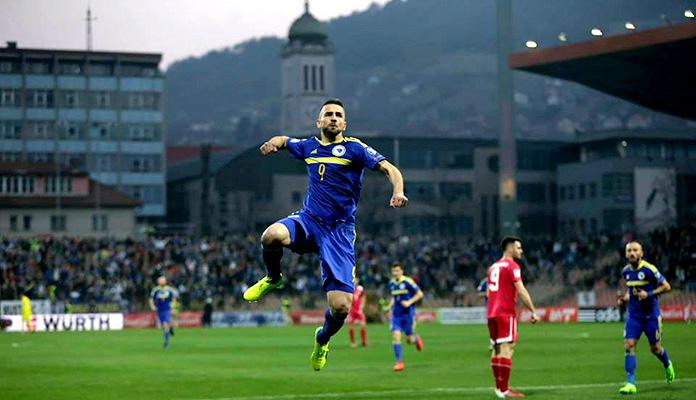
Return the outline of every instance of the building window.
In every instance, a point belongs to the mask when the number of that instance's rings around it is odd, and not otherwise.
[[[93,214],[92,217],[92,231],[97,232],[106,232],[108,229],[108,216],[105,214]]]
[[[578,187],[578,198],[581,199],[585,199],[586,197],[586,185],[584,184],[579,184]]]
[[[590,233],[597,233],[597,219],[595,218],[591,218],[590,221]]]
[[[311,69],[312,81],[312,91],[315,92],[317,88],[316,82],[317,83],[316,77],[317,79],[316,72],[316,65],[312,65]]]
[[[51,61],[33,61],[31,60],[26,62],[26,72],[29,74],[51,74]]]
[[[602,176],[602,193],[603,197],[613,198],[619,201],[632,201],[634,194],[634,181],[632,173],[609,173]]]
[[[308,65],[304,65],[304,69],[303,67],[304,73],[304,92],[309,91],[309,69]]]
[[[0,139],[19,139],[21,135],[22,125],[21,121],[0,121]]]
[[[561,201],[565,201],[566,199],[566,186],[562,185],[559,188],[559,200]]]
[[[53,90],[29,90],[27,93],[27,102],[28,107],[43,108],[53,108]]]
[[[19,195],[30,194],[34,193],[35,189],[35,176],[2,176],[0,179],[0,193],[8,194],[13,195]]]
[[[0,73],[6,74],[19,72],[18,63],[14,61],[10,60],[4,60],[0,61]]]
[[[109,76],[113,75],[113,65],[109,63],[99,62],[91,62],[89,65],[89,75],[94,76]]]
[[[435,183],[428,181],[414,181],[408,183],[407,186],[409,189],[409,193],[413,198],[414,200],[423,201],[427,201],[434,200],[436,196],[435,187]]]
[[[442,198],[446,201],[467,201],[472,200],[473,195],[472,184],[469,182],[442,182],[439,184],[440,188],[440,194]]]
[[[31,230],[32,222],[32,216],[28,215],[24,215],[23,218],[23,227],[24,231],[29,231]]]
[[[531,203],[535,203],[540,204],[546,202],[546,185],[543,183],[519,183],[517,189],[517,193],[518,201],[522,202]]]
[[[296,205],[300,204],[301,200],[301,192],[295,191],[293,191],[291,196],[293,205]]]
[[[93,122],[90,131],[90,138],[94,140],[105,140],[112,139],[112,127],[110,123],[106,122]]]
[[[42,163],[52,163],[54,160],[54,155],[53,153],[41,152],[29,152],[31,153],[27,153],[27,159],[29,162]]]
[[[16,232],[18,229],[18,216],[16,215],[10,215],[9,221],[10,223],[10,231]]]
[[[135,141],[152,141],[157,140],[157,131],[155,125],[130,125],[128,128],[128,140]]]
[[[320,87],[320,91],[324,92],[324,67],[322,64],[319,68],[319,77]]]
[[[20,94],[18,90],[10,89],[0,89],[0,106],[9,107],[20,106]]]
[[[634,212],[632,209],[605,209],[603,212],[603,222],[604,228],[613,232],[623,232],[633,228]]]
[[[33,122],[30,122],[28,132],[29,138],[36,139],[53,139],[53,133],[51,127],[52,127],[52,123],[44,121],[37,121]]]
[[[589,197],[592,198],[596,198],[597,196],[597,184],[595,183],[590,183],[589,186]]]
[[[567,188],[567,199],[570,200],[574,200],[575,198],[575,186],[573,185],[568,185]]]
[[[67,61],[59,61],[59,73],[62,75],[81,75],[83,72],[83,65],[81,62]]]
[[[64,92],[64,107],[67,108],[78,108],[79,106],[79,95],[77,91],[68,91]]]
[[[157,109],[158,101],[158,97],[156,93],[145,93],[140,92],[136,93],[129,93],[127,103],[128,108],[133,109],[148,109],[153,110]]]
[[[55,176],[46,176],[44,179],[44,193],[56,193],[59,189],[61,193],[68,193],[72,192],[72,179],[68,176],[60,176],[60,180]]]
[[[20,161],[22,157],[21,158],[22,154],[21,152],[0,152],[0,161],[5,162],[13,162]]]
[[[154,77],[157,73],[157,69],[150,64],[146,64],[130,63],[125,62],[120,64],[120,74],[123,76],[146,77]]]
[[[84,139],[83,129],[83,125],[81,122],[69,121],[60,121],[60,138],[68,140],[80,140]]]
[[[58,232],[65,231],[66,229],[66,216],[64,215],[52,215],[50,221],[51,231]]]
[[[93,94],[94,98],[94,107],[102,109],[109,108],[111,104],[111,96],[110,92],[105,91],[101,91]]]

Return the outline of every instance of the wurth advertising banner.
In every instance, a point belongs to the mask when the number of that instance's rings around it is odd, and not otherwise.
[[[32,316],[32,322],[37,332],[66,331],[89,331],[112,330],[120,330],[124,328],[124,321],[123,314],[112,313],[106,314],[41,314]],[[22,326],[22,316],[12,315],[4,317],[10,319],[11,324],[6,330],[9,332],[20,332],[27,329]]]
[[[544,322],[576,322],[578,319],[578,307],[543,307],[535,309],[540,320]],[[531,319],[531,313],[528,309],[523,309],[518,312],[518,321],[523,322],[529,322]]]

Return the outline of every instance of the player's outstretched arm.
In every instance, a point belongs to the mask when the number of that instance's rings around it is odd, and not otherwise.
[[[154,305],[154,301],[151,297],[149,300],[149,305],[151,310],[154,311],[156,310],[155,303]]]
[[[259,149],[262,155],[267,155],[278,152],[278,150],[286,148],[287,138],[286,136],[274,136],[267,141],[262,144]]]
[[[518,281],[514,283],[520,298],[525,306],[527,307],[532,314],[531,319],[531,323],[536,323],[539,319],[535,311],[535,308],[532,301],[531,297],[528,292],[522,281]]]
[[[408,203],[408,199],[404,193],[404,188],[403,177],[400,171],[392,164],[388,160],[384,160],[378,163],[378,169],[386,175],[392,185],[393,193],[389,203],[392,208],[404,208]]]

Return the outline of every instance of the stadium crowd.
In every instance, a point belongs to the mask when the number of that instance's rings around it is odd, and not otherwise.
[[[149,292],[158,276],[165,275],[179,292],[184,309],[202,304],[205,298],[212,296],[222,305],[233,306],[240,304],[242,294],[249,284],[266,273],[261,260],[258,238],[252,235],[197,240],[178,237],[153,237],[146,240],[127,240],[42,237],[27,239],[1,239],[0,244],[0,299],[18,299],[23,290],[28,290],[32,298],[48,298],[54,301],[72,304],[117,303],[124,312],[144,310]],[[458,305],[467,304],[486,269],[500,255],[497,244],[482,239],[443,237],[416,237],[402,236],[394,239],[382,237],[359,237],[356,245],[358,278],[368,291],[382,292],[389,279],[389,266],[397,260],[404,264],[405,269],[425,290],[429,299],[442,299]],[[563,241],[542,237],[524,239],[525,256],[523,266],[525,281],[530,285],[538,284],[540,288],[553,288],[556,295],[567,294],[563,289],[574,291],[592,288],[596,280],[604,280],[610,287],[616,287],[620,279],[618,269],[623,263],[622,245],[633,236],[611,237],[604,234]],[[647,259],[657,264],[674,286],[696,292],[696,224],[687,227],[656,231],[644,238]],[[284,294],[293,296],[320,295],[320,275],[317,256],[285,253],[283,271],[287,282]]]

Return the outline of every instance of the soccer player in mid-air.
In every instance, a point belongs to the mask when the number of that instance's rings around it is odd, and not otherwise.
[[[403,179],[399,170],[374,149],[355,138],[343,136],[346,126],[346,114],[342,102],[336,98],[325,102],[319,111],[316,126],[320,132],[320,137],[301,139],[278,136],[272,137],[260,147],[261,155],[269,155],[285,148],[294,158],[305,162],[308,175],[308,186],[303,209],[269,226],[261,236],[263,258],[268,274],[244,292],[245,301],[256,302],[270,291],[281,287],[283,283],[280,265],[284,246],[297,253],[319,253],[322,274],[322,289],[326,293],[328,305],[323,326],[316,329],[314,336],[314,348],[310,358],[311,367],[318,372],[326,365],[330,338],[340,330],[349,312],[353,297],[355,273],[355,216],[361,189],[364,168],[377,170],[385,174],[392,186],[392,195],[388,205],[394,208],[406,207],[408,200],[404,193]]]
[[[423,351],[423,343],[420,337],[415,331],[415,303],[423,298],[423,293],[419,286],[409,277],[404,275],[403,266],[396,262],[391,268],[392,279],[390,281],[388,286],[392,297],[389,306],[392,313],[390,328],[392,335],[392,341],[395,358],[395,364],[393,368],[395,372],[404,371],[404,366],[402,356],[401,338],[402,332],[406,336],[408,344],[415,344],[417,351]]]
[[[521,259],[523,253],[521,239],[512,236],[503,238],[501,243],[502,257],[488,268],[487,289],[488,293],[487,314],[490,339],[493,346],[491,365],[496,384],[495,395],[499,398],[521,398],[526,396],[509,388],[508,383],[512,366],[511,360],[517,335],[516,316],[515,309],[518,293],[523,303],[531,312],[531,322],[536,323],[538,319],[532,300],[522,281],[521,270],[516,260]]]
[[[660,311],[657,296],[671,290],[671,286],[657,268],[643,259],[643,252],[642,245],[636,241],[630,241],[625,248],[625,256],[628,263],[622,270],[622,277],[626,281],[627,291],[618,299],[619,305],[628,301],[628,317],[625,322],[624,335],[625,358],[624,363],[627,383],[618,391],[622,394],[635,394],[637,390],[635,376],[636,365],[635,346],[642,333],[646,335],[651,351],[664,366],[667,383],[672,383],[675,379],[675,372],[666,350],[661,344],[662,332]]]
[[[349,325],[349,337],[352,348],[358,347],[355,340],[355,333],[354,326],[359,324],[360,330],[361,343],[363,347],[367,347],[366,318],[364,313],[365,299],[365,292],[363,286],[358,284],[356,279],[356,285],[353,294],[353,300],[349,315],[346,321]]]
[[[158,285],[151,290],[149,304],[152,311],[156,311],[160,325],[163,331],[164,347],[167,350],[169,342],[169,337],[171,333],[171,304],[178,296],[177,292],[174,289],[167,285],[166,277],[162,276],[157,279]]]

